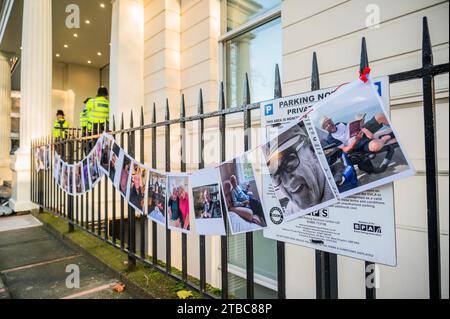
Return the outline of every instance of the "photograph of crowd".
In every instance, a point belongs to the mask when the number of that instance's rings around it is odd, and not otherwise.
[[[310,213],[318,209],[329,206],[337,202],[336,197],[332,190],[332,186],[327,177],[309,136],[303,121],[298,122],[267,143],[262,147],[266,162],[275,192],[281,206],[284,210],[284,216],[287,221]]]
[[[144,214],[145,200],[145,196],[148,174],[148,169],[144,166],[134,160],[131,165],[131,177],[130,181],[129,190],[128,200],[130,205],[142,214]]]
[[[402,148],[397,135],[391,123],[380,98],[373,86],[359,81],[343,89],[324,103],[318,104],[310,117],[315,128],[341,196],[348,196],[391,182],[395,179],[413,174],[413,169]]]
[[[166,225],[166,190],[167,176],[151,171],[148,184],[147,206],[148,218],[162,225]]]
[[[170,229],[187,233],[190,231],[190,218],[189,195],[189,177],[186,175],[176,175],[172,174],[168,176],[168,192],[169,192],[167,208],[168,220],[168,226]]]
[[[225,163],[220,166],[220,171],[223,193],[228,214],[227,214],[232,234],[237,234],[261,230],[267,226],[265,215],[256,181],[252,163],[247,159],[247,153],[229,162]]]

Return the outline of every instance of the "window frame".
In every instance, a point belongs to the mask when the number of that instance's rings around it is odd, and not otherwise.
[[[218,42],[219,42],[219,59],[218,63],[219,67],[219,81],[223,83],[225,89],[227,88],[226,73],[226,63],[227,59],[226,52],[226,42],[234,39],[246,33],[272,21],[281,18],[282,14],[282,4],[275,8],[248,21],[240,26],[230,31],[226,32],[223,30],[226,30],[227,16],[226,17],[227,11],[226,0],[221,0],[221,6],[220,10],[221,22],[220,30],[225,33],[220,35]],[[228,105],[225,106],[228,108]]]

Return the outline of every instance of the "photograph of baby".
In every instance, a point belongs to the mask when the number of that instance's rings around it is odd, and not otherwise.
[[[88,157],[89,163],[89,170],[91,181],[91,188],[92,188],[96,185],[99,180],[100,182],[100,174],[98,164],[97,152],[95,151],[96,150],[92,151]]]
[[[120,170],[119,185],[119,191],[121,195],[126,199],[129,182],[131,164],[132,160],[128,155],[124,154],[123,157],[122,165]]]
[[[315,106],[315,111],[311,114],[310,118],[315,128],[341,196],[344,197],[377,187],[403,177],[414,174],[414,169],[405,154],[383,104],[373,85],[358,80],[347,86],[327,100]]]
[[[84,193],[83,173],[82,171],[83,171],[82,163],[80,162],[74,166],[74,179],[75,191],[75,195],[80,195]]]
[[[153,171],[151,171],[148,184],[147,205],[147,215],[149,219],[156,222],[161,225],[165,226],[166,222],[166,192],[167,178],[166,176]]]
[[[243,155],[229,162],[223,164],[219,166],[222,184],[222,189],[228,214],[228,218],[232,234],[237,234],[256,231],[267,227],[266,219],[257,184],[255,179],[255,175],[253,165],[248,159],[247,154]]]
[[[195,216],[195,225],[197,234],[202,235],[225,235],[225,225],[222,212],[220,180],[220,174],[218,169],[214,168],[210,168],[194,172],[191,177],[193,204]]]
[[[304,121],[301,120],[294,124],[274,139],[263,145],[262,149],[276,195],[284,212],[284,218],[288,221],[336,203],[337,200],[331,184],[322,166],[319,155],[317,154],[307,130]]]
[[[148,176],[149,171],[146,167],[135,161],[133,161],[131,165],[131,173],[130,184],[128,190],[128,201],[130,205],[142,214],[144,214],[145,202],[145,195]]]
[[[169,229],[186,233],[190,233],[190,218],[189,195],[189,177],[185,174],[172,174],[168,176],[168,191],[169,193],[167,207],[168,225]]]
[[[119,157],[120,159],[120,153],[121,149],[119,145],[115,143],[112,144],[112,149],[110,157],[109,177],[114,184],[114,182],[116,177],[116,173],[118,169],[120,166]]]
[[[89,167],[87,158],[85,158],[82,162],[83,177],[84,189],[85,192],[89,191],[91,189],[90,182]]]

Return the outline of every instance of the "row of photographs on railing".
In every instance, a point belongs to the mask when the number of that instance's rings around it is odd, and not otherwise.
[[[54,163],[54,177],[60,187],[70,195],[81,195],[89,191],[106,175],[129,205],[150,219],[173,230],[187,233],[191,231],[191,222],[195,223],[195,232],[200,235],[226,235],[225,222],[221,211],[226,208],[231,234],[239,234],[274,227],[335,204],[342,199],[392,182],[400,178],[413,175],[414,170],[400,143],[379,96],[371,80],[367,83],[357,80],[346,86],[338,92],[316,104],[307,115],[297,119],[277,132],[276,136],[263,144],[225,163],[187,174],[178,174],[159,172],[135,160],[121,148],[109,134],[103,133],[88,156],[80,162],[72,165],[66,164],[56,153]],[[358,150],[361,156],[370,156],[390,145],[386,158],[363,181],[359,180],[352,165],[345,164],[350,160],[346,149]],[[375,137],[375,133],[384,127],[389,133]],[[358,118],[350,123],[338,120],[350,117]],[[277,203],[267,194],[275,192]],[[334,162],[341,162],[340,166]]]

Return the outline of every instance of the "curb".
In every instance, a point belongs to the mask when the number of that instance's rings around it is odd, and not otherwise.
[[[44,229],[52,235],[57,239],[61,241],[67,246],[72,249],[78,252],[88,259],[89,263],[90,262],[98,268],[108,274],[119,279],[119,281],[125,284],[126,288],[135,299],[159,299],[148,292],[125,277],[123,273],[113,269],[105,263],[89,252],[82,247],[72,241],[71,239],[55,230],[54,228],[44,221],[40,219],[36,216],[43,224]]]

